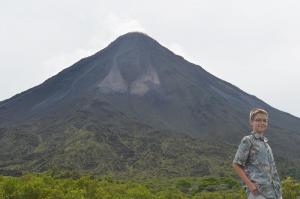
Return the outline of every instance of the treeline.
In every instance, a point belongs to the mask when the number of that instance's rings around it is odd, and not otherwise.
[[[183,178],[174,178],[170,179],[164,178],[142,179],[126,180],[114,179],[111,177],[97,177],[89,175],[79,175],[72,173],[66,173],[55,175],[48,173],[33,174],[33,173],[18,177],[0,176],[0,198],[3,199],[246,199],[245,194],[237,180],[229,177],[209,177],[193,178],[189,177]],[[287,199],[296,199],[300,194],[300,183],[295,181],[289,177],[282,181],[284,196]]]

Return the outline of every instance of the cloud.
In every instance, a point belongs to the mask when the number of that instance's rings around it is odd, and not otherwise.
[[[144,32],[146,31],[139,22],[138,20],[134,19],[122,19],[116,15],[111,13],[107,18],[106,23],[104,24],[106,24],[113,35],[116,36],[124,34],[128,32],[135,31],[139,31]]]
[[[188,53],[184,47],[178,43],[174,42],[171,42],[169,45],[167,42],[166,47],[176,54],[180,56],[184,57],[184,59],[188,61],[193,63],[197,63],[197,58],[196,60],[193,56],[192,57],[190,53]]]
[[[98,21],[95,22],[94,26],[94,30],[89,36],[88,34],[89,39],[87,39],[83,47],[78,48],[71,51],[67,51],[61,52],[48,59],[42,63],[43,69],[43,77],[48,76],[52,76],[56,74],[65,68],[70,66],[76,62],[83,58],[91,55],[106,47],[109,43],[116,39],[119,36],[128,32],[137,31],[145,32],[146,31],[139,22],[138,20],[131,18],[120,18],[117,14],[111,13],[107,15],[99,17]]]
[[[136,31],[146,32],[146,30],[137,19],[125,17],[123,18],[114,13],[110,13],[100,19],[95,23],[97,23],[95,31],[92,36],[88,43],[91,48],[96,49],[103,48],[105,47],[119,36],[125,34],[129,32]]]

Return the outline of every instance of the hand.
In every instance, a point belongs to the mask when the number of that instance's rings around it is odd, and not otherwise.
[[[250,191],[253,195],[256,195],[257,191],[257,187],[256,186],[252,181],[248,187]]]

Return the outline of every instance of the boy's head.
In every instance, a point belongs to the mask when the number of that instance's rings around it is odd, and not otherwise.
[[[267,111],[257,108],[255,108],[250,111],[249,119],[250,125],[253,131],[257,133],[263,133],[266,129],[268,125],[268,115]]]

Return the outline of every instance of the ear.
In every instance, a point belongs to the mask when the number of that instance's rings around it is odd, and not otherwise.
[[[249,120],[249,125],[252,130],[253,127],[253,121]]]

